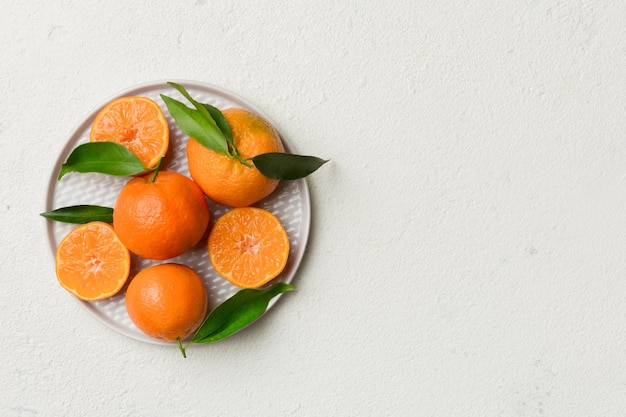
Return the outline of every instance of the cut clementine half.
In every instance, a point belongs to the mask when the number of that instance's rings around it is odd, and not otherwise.
[[[154,168],[167,151],[169,146],[169,127],[163,112],[155,101],[146,97],[138,96],[128,96],[116,99],[107,104],[95,117],[90,134],[90,142],[96,142],[109,141],[119,143],[127,148],[136,155],[146,168]]]
[[[83,300],[93,301],[111,297],[119,292],[128,279],[130,267],[130,252],[119,239],[110,225],[106,223],[95,221],[76,227],[66,235],[58,245],[56,253],[56,272],[59,283],[68,291]]]
[[[216,221],[210,232],[208,242],[208,252],[211,263],[216,272],[236,286],[244,288],[258,288],[278,276],[285,268],[288,258],[290,247],[288,236],[279,219],[269,211],[254,207],[243,207],[230,210]]]

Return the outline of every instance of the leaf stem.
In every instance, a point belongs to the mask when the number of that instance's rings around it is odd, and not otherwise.
[[[181,338],[179,337],[175,340],[177,340],[177,344],[179,349],[182,354],[183,358],[187,358],[185,349],[190,345],[188,343],[187,346],[183,347],[182,345]]]
[[[148,183],[153,183],[156,179],[161,164],[163,160],[163,156],[152,170],[153,172],[148,181]]]
[[[254,165],[248,161],[250,161],[253,159],[249,158],[243,159],[237,152],[234,157],[236,159],[242,164],[247,167],[250,168],[254,168]]]

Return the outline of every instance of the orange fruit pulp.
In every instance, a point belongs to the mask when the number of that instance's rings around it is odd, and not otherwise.
[[[121,189],[115,204],[113,214],[113,226],[120,239],[131,252],[148,259],[162,260],[171,258],[182,254],[193,247],[199,242],[207,228],[210,216],[208,204],[200,188],[189,178],[177,172],[159,171],[152,183],[153,173],[132,179]]]
[[[203,146],[193,138],[189,138],[187,145],[187,156],[190,175],[210,199],[218,203],[235,207],[241,207],[251,205],[263,199],[275,190],[279,182],[266,177],[254,167],[246,166],[236,159],[224,154],[218,153]],[[247,110],[238,108],[230,108],[222,111],[231,129],[234,144],[242,159],[250,158],[263,153],[274,152],[283,152],[284,148],[278,133],[265,119]]]
[[[90,142],[112,141],[123,145],[136,155],[146,168],[154,168],[166,153],[169,146],[169,127],[163,111],[155,101],[147,97],[135,96],[129,96],[116,99],[107,104],[95,117],[90,134]]]
[[[130,255],[128,250],[118,237],[110,225],[102,222],[90,222],[75,228],[66,235],[58,245],[55,258],[57,278],[62,287],[80,299],[91,301],[100,300],[117,294],[128,280],[130,266]]]
[[[131,281],[126,292],[125,301],[127,312],[132,322],[144,333],[154,338],[170,341],[180,338],[184,339],[197,329],[204,320],[208,304],[206,288],[200,276],[189,266],[173,263],[166,263],[152,266],[144,269],[138,273]]]
[[[279,219],[269,211],[254,207],[244,207],[232,209],[217,219],[209,234],[208,243],[208,250],[210,262],[217,273],[236,286],[244,288],[258,288],[278,276],[283,270],[287,263],[290,247],[288,236]]]

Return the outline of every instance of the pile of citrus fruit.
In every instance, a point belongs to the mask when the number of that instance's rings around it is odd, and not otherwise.
[[[208,146],[190,135],[198,131],[187,127],[185,120],[177,119],[172,99],[165,97],[168,109],[183,131],[188,134],[186,153],[190,177],[160,168],[170,146],[168,122],[159,104],[148,97],[126,96],[111,101],[96,116],[90,130],[90,144],[103,142],[117,153],[128,150],[139,162],[139,171],[123,174],[125,160],[107,161],[107,168],[101,171],[95,168],[90,172],[107,172],[128,176],[128,181],[120,190],[109,220],[96,220],[86,217],[60,241],[56,251],[56,275],[61,286],[80,299],[90,301],[101,300],[125,291],[125,304],[128,315],[137,328],[150,337],[170,341],[187,339],[201,326],[207,315],[207,289],[201,276],[189,266],[169,260],[186,252],[204,240],[211,266],[222,277],[239,288],[256,289],[264,286],[280,275],[287,264],[290,248],[289,238],[279,219],[268,210],[252,206],[270,195],[277,187],[281,177],[262,173],[255,164],[255,157],[265,155],[270,159],[285,152],[278,132],[263,118],[245,109],[233,108],[220,111],[207,105],[200,105],[185,94],[196,107],[196,111],[208,120],[211,129],[217,129],[218,146]],[[102,148],[91,147],[92,156],[81,156],[79,172],[89,172],[91,167],[103,165]],[[148,267],[131,276],[131,253],[141,258],[163,262]],[[210,225],[211,213],[207,199],[230,208]]]

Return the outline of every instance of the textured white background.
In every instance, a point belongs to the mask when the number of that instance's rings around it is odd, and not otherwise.
[[[332,1],[65,1],[3,0],[0,15],[0,233],[2,237],[0,271],[0,416],[201,416],[626,416],[626,190],[626,3],[618,1],[585,0],[336,2]],[[297,290],[285,296],[260,322],[222,343],[190,347],[186,361],[175,348],[145,344],[120,335],[90,317],[57,283],[40,213],[54,160],[74,126],[102,100],[137,83],[172,78],[198,80],[227,88],[255,103],[275,120],[296,151],[332,159],[308,180],[314,205],[309,249],[295,282]]]

